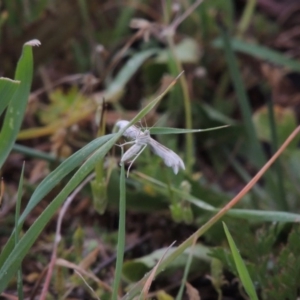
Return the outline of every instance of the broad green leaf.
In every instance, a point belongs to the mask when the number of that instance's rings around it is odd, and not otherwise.
[[[254,57],[276,64],[279,66],[283,66],[286,67],[292,71],[300,72],[300,63],[298,60],[289,58],[288,56],[283,54],[279,52],[257,44],[247,42],[236,38],[231,38],[231,45],[234,51],[236,51],[253,56]],[[217,38],[217,39],[213,41],[213,46],[217,48],[224,48],[224,44],[221,38]]]
[[[126,261],[123,266],[123,275],[128,281],[133,282],[137,281],[143,277],[145,273],[151,270],[156,264],[162,256],[166,253],[166,258],[176,250],[176,246],[171,248],[162,248],[153,252],[150,254],[140,258],[132,260]],[[168,267],[168,272],[164,274],[167,276],[171,272],[179,268],[184,269],[187,259],[192,251],[194,265],[198,268],[200,263],[206,262],[210,262],[211,258],[207,255],[210,249],[200,244],[196,244],[195,246],[187,249],[175,260]],[[192,266],[191,271],[195,270]]]
[[[254,286],[247,269],[245,264],[241,257],[233,239],[225,223],[223,221],[224,230],[229,244],[239,276],[244,287],[247,293],[251,300],[258,300],[258,299]]]
[[[12,80],[8,78],[2,78],[4,77],[0,78],[0,117],[1,115],[9,103],[16,90],[18,89],[20,82],[18,81]]]
[[[5,115],[4,122],[1,130],[0,137],[0,168],[1,168],[12,148],[22,123],[25,112],[30,91],[33,73],[33,61],[32,46],[36,46],[40,45],[40,42],[36,40],[33,40],[24,44],[22,54],[18,62],[16,70],[15,79],[16,80],[20,81],[20,85],[14,94],[8,106],[7,111]]]

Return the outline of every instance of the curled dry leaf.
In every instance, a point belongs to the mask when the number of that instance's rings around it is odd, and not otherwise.
[[[189,300],[201,300],[200,294],[199,294],[198,290],[193,287],[190,283],[186,282],[186,292],[188,296]]]

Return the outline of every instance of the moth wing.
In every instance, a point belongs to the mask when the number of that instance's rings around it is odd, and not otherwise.
[[[123,133],[123,137],[124,136],[131,139],[136,139],[137,137],[140,133],[140,129],[133,125],[126,129],[127,130]],[[121,120],[117,122],[116,125],[119,129],[119,130],[124,128],[124,127],[128,125],[129,121],[123,120]]]
[[[135,144],[127,150],[123,155],[121,159],[121,162],[125,162],[129,160],[138,154],[141,149],[143,146],[144,145]]]
[[[170,149],[164,146],[155,140],[151,138],[150,138],[148,143],[153,153],[154,153],[163,159],[164,162],[167,166],[172,168],[175,174],[177,174],[180,168],[181,169],[185,170],[185,166],[181,158],[174,152]]]

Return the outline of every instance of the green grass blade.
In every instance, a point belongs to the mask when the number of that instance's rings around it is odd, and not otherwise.
[[[178,93],[177,91],[173,93],[173,98],[177,100],[177,104],[179,99],[182,92],[185,121],[185,129],[192,129],[192,119],[191,99],[189,94],[187,80],[184,75],[180,79],[180,84],[181,92],[178,86]],[[168,59],[169,64],[169,68],[173,75],[183,71],[182,63],[181,63],[176,54],[175,46],[172,34],[167,36],[168,45],[170,50],[169,61]],[[186,134],[185,157],[185,161],[186,159],[185,165],[187,173],[191,173],[192,167],[194,163],[194,150],[193,143],[194,145],[193,136],[190,132]],[[169,108],[173,107],[169,104]]]
[[[121,134],[117,134],[101,147],[84,163],[62,190],[53,200],[41,214],[20,240],[16,246],[8,256],[0,270],[0,292],[3,292],[9,282],[16,272],[25,256],[28,252],[39,235],[50,220],[68,196],[86,177],[94,168],[95,164],[104,157],[107,152],[115,143]]]
[[[39,159],[44,160],[51,163],[56,163],[61,161],[63,160],[59,158],[54,155],[38,150],[37,150],[33,148],[18,144],[14,144],[12,150],[15,152],[20,153],[26,156],[35,158]]]
[[[247,293],[251,300],[258,300],[258,299],[254,286],[247,269],[241,257],[233,239],[225,223],[223,221],[223,225],[224,229],[233,257],[239,276],[244,287]]]
[[[221,32],[224,45],[225,56],[234,87],[236,92],[239,103],[240,108],[243,116],[244,123],[251,146],[255,155],[255,161],[253,161],[257,167],[261,167],[265,163],[266,159],[264,153],[257,137],[255,129],[252,120],[252,112],[249,100],[247,96],[246,90],[239,70],[237,61],[232,48],[231,44],[231,40],[229,35],[225,28],[221,28]]]
[[[127,5],[121,4],[122,6],[120,10],[119,9],[120,14],[116,19],[115,29],[114,30],[112,34],[113,39],[114,43],[118,42],[118,41],[126,36],[130,30],[129,26],[130,22],[130,21],[134,16],[135,11],[134,4],[135,6],[138,2],[137,0],[133,0],[132,2],[131,0],[131,5]]]
[[[176,297],[175,300],[180,300],[183,298],[183,294],[186,283],[188,279],[189,272],[191,268],[191,266],[193,259],[193,252],[195,249],[195,245],[194,245],[189,249],[191,250],[188,257],[187,262],[186,262],[183,275],[180,287]]]
[[[13,36],[15,37],[21,32],[22,22],[20,22],[20,10],[17,10],[16,7],[17,4],[12,0],[5,0],[5,6],[8,13],[8,24],[9,24],[12,31]]]
[[[233,50],[239,52],[273,63],[282,66],[286,67],[292,71],[300,72],[300,63],[298,60],[292,59],[281,53],[277,51],[255,44],[244,41],[239,39],[234,38],[230,40]],[[225,48],[225,44],[222,38],[218,38],[213,42],[213,46],[217,48]]]
[[[224,126],[212,127],[214,128],[200,129],[184,129],[176,128],[158,127],[154,127],[150,129],[150,133],[153,134],[161,135],[166,134],[180,134],[191,133],[195,133],[211,131],[220,129],[228,127],[230,125],[222,125]]]
[[[201,108],[207,115],[210,119],[218,122],[223,123],[230,125],[237,125],[240,123],[235,120],[227,116],[221,112],[215,107],[213,107],[205,103],[201,103]]]
[[[25,112],[30,91],[33,73],[33,61],[32,46],[40,45],[37,40],[33,40],[24,44],[22,54],[18,62],[16,70],[15,79],[20,81],[20,85],[14,94],[8,106],[7,111],[5,115],[4,121],[0,135],[0,168],[1,168],[12,148],[20,129],[23,119]]]
[[[23,163],[23,165],[18,188],[15,217],[15,247],[19,241],[20,232],[22,227],[18,227],[19,216],[20,212],[21,203],[23,190],[23,183],[24,173],[25,163]],[[24,298],[23,290],[22,273],[22,266],[20,265],[17,275],[17,284],[18,296],[19,300],[23,300]]]
[[[300,222],[300,214],[286,212],[276,211],[257,210],[245,209],[235,209],[235,208],[228,211],[226,215],[237,218],[245,219],[250,221],[263,222],[288,222],[293,223]],[[149,185],[156,191],[169,198],[169,189],[171,189],[171,192],[179,198],[184,199],[189,202],[193,204],[197,207],[206,211],[217,212],[221,209],[215,207],[200,199],[195,196],[185,192],[172,186],[170,187],[165,183],[154,178],[143,175],[146,180],[148,186]]]
[[[263,222],[270,222],[291,223],[299,223],[300,221],[300,214],[286,212],[276,211],[255,210],[245,209],[232,209],[226,214],[229,216],[245,219],[250,221]]]
[[[233,168],[246,184],[251,180],[251,176],[250,175],[245,169],[239,161],[233,157],[232,158],[232,154],[226,147],[223,151],[226,157],[226,158]],[[264,199],[268,199],[268,201],[270,201],[269,196],[265,189],[259,185],[255,185],[254,187],[253,185],[253,191],[254,193],[257,197],[258,201]],[[256,208],[260,207],[258,206],[255,200],[255,208]]]
[[[106,135],[95,140],[90,143],[78,151],[67,159],[44,179],[38,186],[32,195],[28,203],[19,220],[19,225],[20,227],[28,215],[37,204],[66,176],[81,164],[83,163],[86,158],[90,155],[97,149],[109,140],[114,135]],[[0,255],[0,268],[6,260],[8,256],[11,252],[13,248],[13,238],[12,236],[5,245]]]
[[[104,97],[106,100],[114,102],[124,91],[126,85],[135,73],[145,61],[155,54],[159,52],[159,49],[150,49],[136,53],[131,57],[128,60],[113,80],[108,86],[105,92]]]
[[[281,160],[280,158],[274,162],[274,166],[273,167],[276,173],[278,190],[278,209],[286,211],[289,211],[289,206],[287,201],[286,200],[286,194],[284,184],[284,180],[283,171],[281,165]],[[268,113],[270,126],[271,138],[271,142],[272,156],[278,149],[278,144],[277,131],[274,113],[274,109],[272,100],[268,99],[267,103],[268,109]]]
[[[294,223],[300,223],[300,214],[286,212],[276,211],[259,210],[243,209],[232,209],[227,212],[226,216],[229,216],[244,219],[251,221],[262,222],[273,222]],[[192,203],[201,209],[211,211],[217,212],[221,209],[216,208],[212,209],[203,204],[203,201],[194,197],[190,195],[185,195],[187,196],[186,201]],[[178,194],[182,194],[179,189],[178,191],[172,189],[172,191],[178,192]]]
[[[253,19],[253,14],[255,13],[255,9],[257,1],[258,0],[248,0],[246,4],[244,9],[239,23],[237,28],[238,36],[243,36],[247,30],[250,24]]]
[[[18,81],[12,80],[8,78],[0,78],[0,117],[9,103],[16,90],[18,89],[20,82]]]
[[[110,134],[96,139],[81,149],[73,155],[67,159],[41,182],[32,195],[25,209],[20,218],[20,222],[23,222],[28,215],[32,210],[47,194],[49,192],[67,175],[71,172],[81,164],[96,150],[112,138],[114,137],[114,134]]]
[[[249,100],[247,96],[246,90],[239,70],[236,58],[231,45],[231,40],[229,35],[226,29],[221,27],[221,32],[224,45],[224,49],[228,67],[238,99],[240,108],[242,113],[245,127],[249,141],[249,147],[250,153],[255,154],[250,157],[251,161],[256,167],[261,168],[266,161],[266,156],[260,143],[257,137],[254,125],[252,121],[252,113]],[[266,184],[268,191],[271,195],[276,201],[276,203],[280,203],[278,189],[271,173],[268,172],[264,175],[267,180]]]
[[[125,173],[124,162],[121,166],[120,181],[120,189],[119,216],[118,233],[117,256],[115,272],[113,290],[112,300],[118,300],[118,293],[122,272],[124,256],[125,247],[126,229],[126,194],[125,177]]]

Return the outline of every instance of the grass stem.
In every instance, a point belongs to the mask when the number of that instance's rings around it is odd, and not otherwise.
[[[187,81],[184,73],[179,79],[182,90],[183,96],[184,105],[185,119],[185,128],[188,129],[192,129],[192,121],[191,100],[189,94]],[[189,175],[191,173],[193,164],[194,164],[193,137],[192,133],[187,133],[186,136],[186,162],[185,160],[186,170]],[[177,69],[177,73],[179,73],[183,71],[183,69],[181,63],[178,59],[176,55],[175,47],[172,35],[167,35],[169,47]]]
[[[117,300],[118,298],[118,291],[120,283],[122,271],[124,255],[125,245],[126,221],[125,223],[126,211],[126,196],[125,177],[125,173],[124,164],[123,162],[121,166],[120,181],[120,192],[119,215],[118,235],[117,254],[117,258],[116,262],[115,275],[113,287],[113,291],[112,300]]]
[[[276,173],[277,181],[277,187],[278,195],[277,199],[278,209],[286,211],[290,211],[289,210],[288,204],[286,200],[286,195],[284,187],[284,181],[280,159],[274,163],[274,169]],[[267,103],[268,109],[269,120],[270,124],[271,140],[272,154],[273,154],[277,151],[278,145],[278,143],[276,125],[274,114],[274,110],[273,103],[271,99],[268,99]]]

